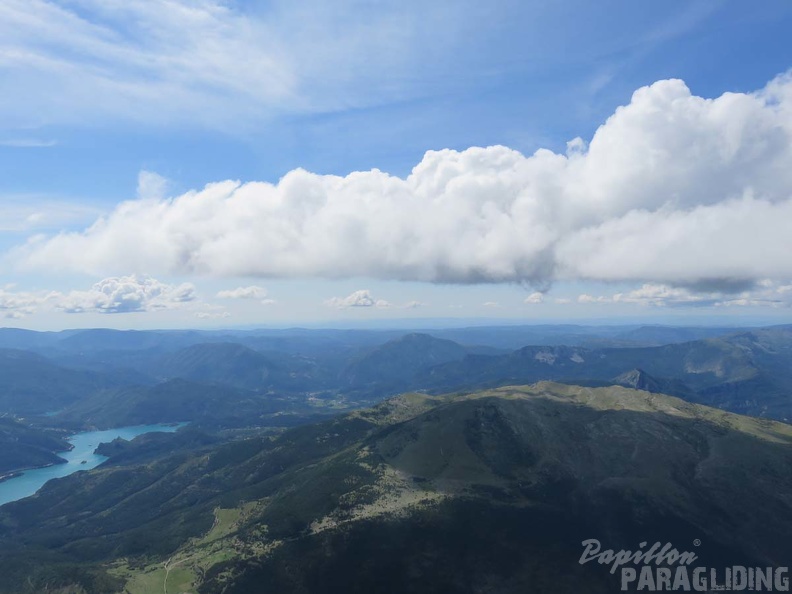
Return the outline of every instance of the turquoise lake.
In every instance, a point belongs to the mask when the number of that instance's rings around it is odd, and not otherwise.
[[[130,440],[142,434],[154,432],[174,432],[185,424],[173,425],[146,425],[125,427],[108,430],[79,433],[67,439],[74,446],[72,450],[58,453],[67,463],[53,466],[25,471],[19,476],[0,483],[0,505],[15,501],[34,494],[50,479],[65,477],[75,472],[95,468],[108,458],[94,453],[99,444],[110,442],[119,437],[123,439]]]

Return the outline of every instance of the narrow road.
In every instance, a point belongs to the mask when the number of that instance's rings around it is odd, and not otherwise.
[[[169,576],[171,569],[172,569],[180,564],[184,563],[193,559],[196,556],[194,555],[178,561],[171,563],[172,557],[164,563],[164,568],[166,572],[163,585],[164,594],[167,594],[167,584]]]

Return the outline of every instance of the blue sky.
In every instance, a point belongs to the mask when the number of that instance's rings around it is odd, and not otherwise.
[[[737,211],[736,198],[765,201],[743,207],[777,222],[792,188],[782,174],[768,184],[788,152],[792,129],[787,73],[792,66],[792,6],[783,0],[754,4],[722,2],[391,2],[381,1],[233,2],[162,0],[8,0],[0,6],[0,152],[0,311],[7,325],[37,328],[90,326],[145,327],[262,324],[424,317],[542,319],[702,317],[702,312],[733,318],[788,320],[791,274],[781,256],[787,249],[783,225],[766,237],[763,252],[751,253],[752,238],[765,226],[760,217],[724,249],[719,243]],[[601,239],[642,213],[665,217],[650,228],[667,229],[667,240],[640,262],[619,259],[636,248]],[[433,171],[451,167],[467,195],[445,186],[446,198],[424,209],[424,183],[400,185],[420,163]],[[195,222],[204,186],[239,179],[244,195],[237,200],[232,188],[213,205],[218,226]],[[616,140],[643,155],[670,154],[680,145],[697,147],[701,160],[658,159],[660,171],[605,148]],[[580,137],[584,173],[559,173],[551,160],[530,159],[539,148],[573,161],[566,142]],[[277,182],[297,168],[345,179],[339,188],[334,178],[298,179],[288,188]],[[454,222],[437,226],[373,221],[379,214],[419,221],[434,216]],[[703,109],[699,100],[719,98],[727,92],[762,101],[760,106],[724,100]],[[716,164],[706,147],[734,141],[739,146]],[[584,221],[570,214],[588,201],[604,205]],[[636,89],[677,78],[688,86],[655,86],[638,102]],[[512,153],[465,154],[470,147],[508,146]],[[514,203],[470,190],[473,178],[482,191],[515,193]],[[654,134],[656,109],[677,135]],[[657,179],[685,177],[663,197]],[[695,246],[673,238],[697,234],[697,224],[708,230]],[[441,155],[431,169],[423,154],[448,148],[459,153]],[[333,208],[318,209],[305,195],[321,193]],[[254,207],[266,199],[287,202],[280,210]],[[353,175],[374,169],[389,174],[389,179]],[[146,202],[130,215],[121,205],[126,201]],[[593,255],[579,266],[568,261],[576,254]],[[633,111],[610,124],[620,105]],[[600,143],[587,144],[608,121]],[[557,207],[563,213],[544,220],[542,213]],[[592,185],[591,197],[578,187],[582,179]],[[247,185],[266,181],[278,191]],[[720,209],[698,219],[700,208]],[[761,149],[761,160],[741,156]],[[406,247],[409,238],[426,253]],[[109,222],[97,232],[100,216]]]

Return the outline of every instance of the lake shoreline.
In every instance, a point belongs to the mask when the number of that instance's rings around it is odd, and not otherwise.
[[[59,458],[60,462],[53,462],[46,464],[39,465],[20,468],[9,471],[4,474],[0,475],[0,483],[16,478],[28,471],[42,469],[68,463],[68,461],[57,455],[71,451],[71,449],[67,450],[63,450],[53,453]]]
[[[17,470],[1,475],[0,476],[0,483],[2,483],[6,481],[17,477],[21,475],[23,471],[28,469],[24,469],[22,470]]]
[[[40,489],[51,480],[65,477],[79,471],[89,471],[98,467],[109,458],[96,452],[100,445],[118,439],[130,441],[141,435],[159,432],[172,433],[189,423],[163,423],[161,424],[141,425],[122,427],[106,430],[78,432],[67,437],[70,448],[54,453],[60,461],[34,467],[4,471],[0,478],[0,506],[34,495]]]

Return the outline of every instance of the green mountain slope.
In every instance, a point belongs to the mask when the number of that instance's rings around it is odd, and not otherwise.
[[[68,450],[70,446],[64,437],[56,432],[37,429],[26,426],[10,418],[0,418],[0,477],[16,470],[55,464],[63,462],[55,453]]]
[[[742,417],[668,397],[619,387],[591,388],[544,383],[453,396],[402,395],[373,408],[286,432],[277,438],[258,438],[176,454],[140,465],[122,465],[74,475],[48,485],[38,496],[2,507],[0,518],[0,590],[24,592],[39,584],[81,584],[90,591],[229,593],[278,592],[611,592],[619,585],[602,567],[578,565],[582,539],[597,538],[613,548],[636,548],[638,541],[668,541],[685,550],[696,538],[707,544],[697,551],[703,563],[780,564],[792,556],[792,427],[772,421]]]

